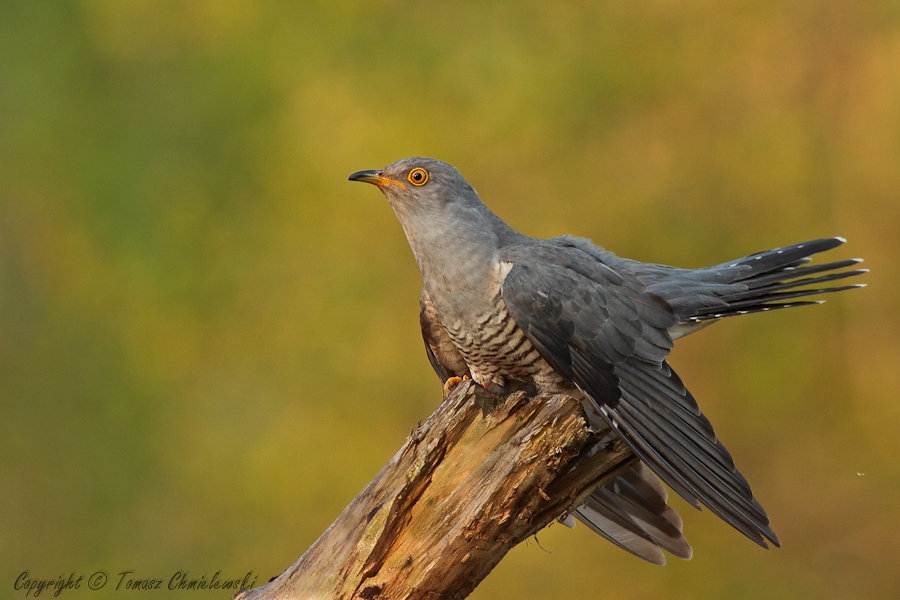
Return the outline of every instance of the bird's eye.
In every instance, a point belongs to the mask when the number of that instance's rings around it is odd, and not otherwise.
[[[429,177],[427,171],[422,168],[413,168],[409,173],[407,177],[409,182],[416,186],[421,186],[428,182]]]

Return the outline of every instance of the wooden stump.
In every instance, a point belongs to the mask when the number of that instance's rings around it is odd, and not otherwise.
[[[588,459],[587,452],[605,432],[589,432],[580,402],[564,395],[541,395],[531,399],[521,392],[502,398],[469,381],[456,386],[429,419],[414,431],[400,450],[298,561],[276,579],[256,589],[239,592],[234,598],[242,600],[279,599],[375,599],[465,598],[514,545],[533,535],[555,519],[577,507],[589,493],[621,472],[635,460],[627,446],[617,438]]]

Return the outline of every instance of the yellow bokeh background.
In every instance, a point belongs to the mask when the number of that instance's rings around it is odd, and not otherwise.
[[[866,257],[868,288],[830,298],[823,306],[734,319],[679,342],[672,359],[765,506],[785,547],[764,552],[711,515],[674,498],[696,557],[659,568],[638,561],[583,528],[551,527],[511,552],[471,597],[476,599],[601,598],[900,598],[900,401],[900,7],[890,1],[682,2],[344,1],[6,0],[0,4],[0,474],[0,590],[14,598],[16,577],[44,578],[108,571],[111,581],[102,591],[66,590],[59,597],[229,598],[230,592],[115,591],[119,576],[168,579],[177,572],[232,579],[253,571],[260,583],[284,570],[313,542],[440,401],[440,387],[425,358],[418,328],[419,274],[395,217],[377,190],[345,181],[349,173],[413,155],[431,155],[456,165],[500,216],[525,233],[545,237],[573,232],[628,257],[694,268],[817,236],[844,235],[850,240],[833,258]]]

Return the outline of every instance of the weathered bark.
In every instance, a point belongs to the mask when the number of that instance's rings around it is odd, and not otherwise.
[[[591,492],[630,465],[634,459],[629,449],[618,439],[589,458],[584,458],[598,436],[588,431],[580,402],[564,395],[543,395],[530,399],[520,392],[503,399],[470,382],[456,386],[425,424],[420,425],[391,460],[296,563],[269,584],[236,595],[241,600],[278,599],[375,599],[465,598],[513,546],[538,532],[555,518],[572,510]]]

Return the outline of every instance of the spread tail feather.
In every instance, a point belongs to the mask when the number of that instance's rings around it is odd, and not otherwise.
[[[690,314],[682,316],[683,322],[700,322],[732,316],[819,303],[823,300],[793,300],[823,294],[863,287],[867,284],[855,284],[835,286],[822,285],[866,273],[868,269],[856,269],[844,270],[863,262],[858,258],[811,266],[804,266],[812,260],[809,256],[841,246],[846,240],[840,237],[815,240],[754,254],[735,261],[699,270],[705,274],[714,273],[722,275],[717,283],[726,283],[726,288],[718,288],[706,303],[699,303],[691,308]]]

